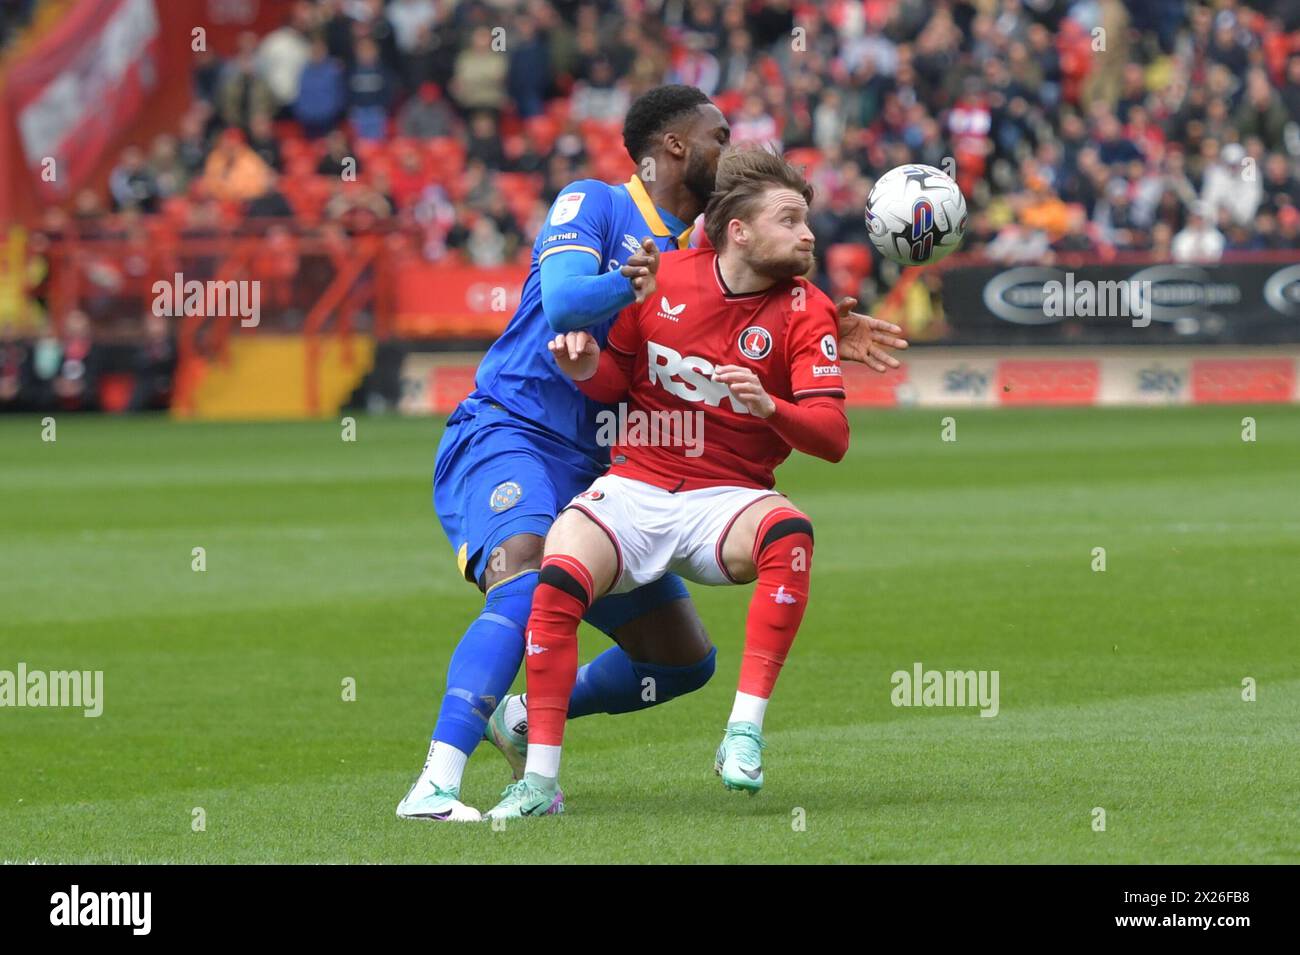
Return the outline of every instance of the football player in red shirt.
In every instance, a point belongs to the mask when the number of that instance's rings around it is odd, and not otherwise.
[[[606,422],[612,446],[610,470],[564,508],[549,532],[526,635],[529,730],[526,773],[487,815],[498,819],[563,812],[557,772],[568,705],[577,670],[577,629],[594,599],[633,588],[671,571],[705,585],[757,582],[748,613],[739,688],[714,767],[728,788],[756,792],[763,784],[761,732],[765,709],[807,606],[813,545],[811,520],[774,488],[774,469],[795,449],[835,462],[843,458],[850,440],[838,354],[836,307],[802,276],[812,266],[814,238],[806,220],[812,191],[801,174],[772,152],[750,148],[723,156],[704,222],[713,248],[679,251],[657,263],[655,292],[620,313],[603,351],[585,331],[557,335],[548,345],[557,363],[585,395],[604,403],[622,402]]]

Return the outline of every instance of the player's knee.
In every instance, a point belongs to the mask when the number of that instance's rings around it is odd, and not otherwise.
[[[680,672],[680,678],[678,682],[678,695],[692,692],[705,686],[712,677],[716,669],[717,652],[715,647],[710,646],[707,653],[702,659],[691,665],[678,668]]]
[[[642,689],[642,698],[645,704],[652,705],[665,702],[700,689],[708,683],[716,669],[716,648],[710,646],[708,651],[702,658],[691,664],[679,666],[666,666],[633,662],[633,668],[640,680]]]
[[[525,572],[538,569],[541,565],[545,538],[534,534],[517,534],[496,545],[486,557],[482,576],[484,589],[490,588],[501,582]]]
[[[806,514],[792,508],[782,507],[769,512],[760,523],[756,535],[752,556],[754,565],[758,568],[778,562],[789,562],[791,571],[806,571],[810,566],[814,544],[814,532],[812,523]]]
[[[552,603],[566,597],[578,604],[583,613],[589,608],[593,600],[592,585],[590,575],[582,565],[571,558],[557,555],[546,558],[538,575],[538,585],[534,600],[534,607],[541,601]]]

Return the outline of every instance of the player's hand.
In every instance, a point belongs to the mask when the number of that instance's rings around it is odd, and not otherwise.
[[[652,238],[647,237],[642,240],[641,251],[630,257],[620,271],[632,284],[635,294],[635,302],[640,305],[656,288],[656,276],[659,263],[660,251]]]
[[[887,349],[906,349],[909,344],[902,336],[903,330],[895,324],[851,311],[857,304],[857,300],[847,296],[839,301],[837,308],[839,322],[838,337],[839,354],[842,359],[865,364],[879,372],[899,367],[901,363]]]
[[[583,381],[592,377],[596,372],[599,362],[600,349],[594,338],[585,331],[573,331],[557,334],[547,345],[557,364],[566,375],[575,381]]]
[[[757,376],[751,369],[732,365],[721,365],[715,367],[711,380],[726,384],[735,398],[743,404],[751,413],[760,418],[769,418],[775,411],[775,404],[771,396],[766,393]]]

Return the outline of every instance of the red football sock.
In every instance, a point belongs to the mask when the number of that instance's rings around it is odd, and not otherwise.
[[[778,507],[764,516],[757,530],[753,557],[758,574],[747,617],[746,636],[738,688],[740,692],[765,699],[769,698],[802,620],[808,600],[813,541],[812,525],[805,515],[789,507]]]
[[[528,735],[530,744],[560,746],[562,742],[569,703],[578,668],[578,626],[592,599],[593,581],[587,569],[576,559],[562,555],[552,555],[543,560],[526,631],[526,668],[528,703]]]

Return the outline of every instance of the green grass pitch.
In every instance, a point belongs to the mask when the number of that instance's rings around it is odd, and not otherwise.
[[[342,442],[338,422],[228,425],[60,416],[56,443],[43,442],[37,418],[0,420],[0,668],[104,670],[104,715],[90,720],[74,709],[0,709],[0,860],[58,862],[1297,862],[1300,724],[1300,408],[854,412],[851,453],[839,466],[795,456],[779,473],[780,486],[813,517],[817,532],[812,604],[767,716],[766,789],[756,798],[725,792],[709,770],[734,691],[749,588],[692,588],[720,654],[718,673],[704,690],[642,714],[590,717],[570,724],[563,772],[568,814],[494,829],[398,821],[393,810],[422,763],[449,654],[481,598],[459,579],[428,500],[437,421],[360,418],[355,443]],[[970,709],[894,707],[890,674],[918,661],[931,669],[998,670],[1001,712],[989,720]],[[507,782],[504,760],[486,746],[471,761],[462,796],[486,810]],[[599,633],[583,630],[584,660],[608,645]],[[957,441],[940,441],[943,414],[956,418]],[[1242,441],[1243,416],[1256,417],[1258,440]],[[192,548],[206,548],[206,572],[191,570]],[[1257,700],[1242,700],[1244,678],[1256,680]],[[1092,570],[1096,547],[1106,548],[1106,571]],[[356,701],[343,701],[344,679],[355,679]],[[1093,830],[1095,807],[1105,809],[1105,831]]]

